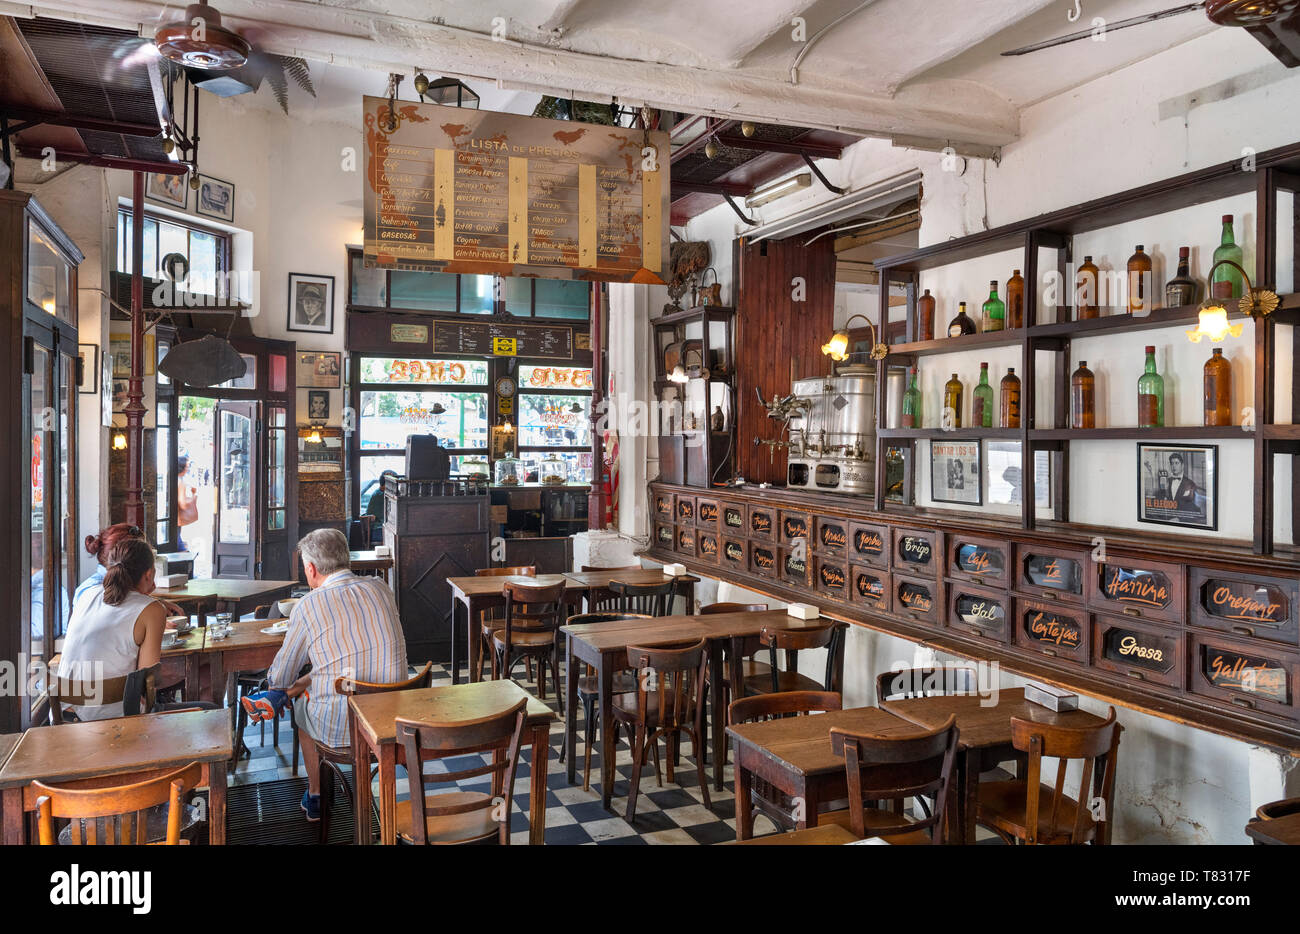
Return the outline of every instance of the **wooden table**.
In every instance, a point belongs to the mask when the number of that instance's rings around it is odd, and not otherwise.
[[[1300,846],[1300,812],[1268,820],[1258,820],[1248,823],[1245,828],[1246,834],[1259,844]]]
[[[602,755],[602,803],[608,808],[612,795],[615,748],[612,738],[612,702],[614,673],[626,667],[626,652],[630,645],[650,646],[708,639],[709,664],[715,674],[711,681],[711,702],[717,724],[713,730],[712,743],[715,789],[722,790],[726,735],[719,726],[725,721],[724,688],[721,677],[724,647],[729,644],[735,647],[746,638],[756,636],[766,627],[789,629],[822,628],[828,621],[821,619],[803,620],[792,617],[783,609],[758,612],[740,612],[702,616],[686,615],[564,626],[561,631],[566,635],[566,672],[575,672],[577,663],[584,662],[594,667],[599,685]],[[566,702],[565,717],[568,781],[573,784],[576,773],[576,736],[577,678],[566,677]]]
[[[232,755],[232,738],[226,711],[214,710],[145,715],[29,729],[21,738],[0,771],[0,789],[5,817],[3,843],[16,846],[26,842],[26,822],[21,815],[36,810],[36,796],[31,787],[33,780],[57,784],[104,778],[104,784],[120,785],[147,780],[197,761],[202,765],[201,784],[210,788],[208,810],[210,844],[224,845],[226,829],[226,764]]]
[[[0,770],[4,766],[23,734],[22,733],[0,735]],[[0,840],[4,840],[4,830],[6,819],[3,795],[0,795]],[[15,815],[14,819],[21,820],[21,816]]]
[[[180,588],[155,590],[153,596],[174,602],[197,601],[204,607],[211,606],[220,611],[231,611],[237,617],[245,615],[261,605],[290,596],[292,590],[304,586],[299,581],[231,579],[191,579]]]
[[[530,790],[530,845],[544,844],[549,728],[555,717],[553,710],[512,681],[504,680],[353,696],[348,699],[352,729],[355,841],[360,846],[371,843],[371,791],[369,778],[371,757],[378,761],[380,789],[380,843],[392,846],[396,841],[396,768],[398,757],[395,719],[476,719],[506,710],[523,698],[528,698],[526,725],[531,737]],[[412,780],[410,794],[422,793],[417,780]]]
[[[782,846],[805,845],[842,845],[854,843],[858,840],[850,830],[835,824],[826,824],[795,831],[768,835],[761,837],[734,841],[734,845],[769,845]]]
[[[158,682],[162,685],[174,684],[172,677],[177,673],[181,674],[185,682],[184,699],[199,699],[201,674],[200,665],[206,634],[206,627],[194,626],[180,638],[176,644],[163,648],[161,654],[162,667]]]
[[[207,638],[200,654],[209,663],[212,700],[221,704],[223,698],[228,706],[227,713],[232,733],[236,724],[239,707],[236,685],[239,671],[260,671],[269,667],[283,644],[286,633],[272,634],[262,633],[262,629],[284,621],[280,619],[238,620],[231,623],[231,635],[219,640]],[[236,749],[241,749],[242,735],[236,738]]]
[[[387,583],[390,578],[390,573],[394,563],[391,555],[385,556],[379,556],[374,550],[350,551],[350,569],[355,573],[380,577]]]
[[[751,788],[754,777],[762,779],[789,796],[803,799],[805,818],[797,824],[800,829],[818,826],[820,804],[847,799],[848,793],[844,758],[832,754],[830,731],[833,726],[891,736],[913,735],[923,732],[914,724],[874,706],[827,713],[728,726],[726,732],[731,736],[735,767],[736,827],[738,842],[752,838],[753,818]]]
[[[1023,688],[999,690],[996,705],[982,706],[988,701],[977,695],[928,697],[888,701],[881,704],[882,708],[929,730],[940,728],[953,713],[960,733],[957,766],[955,814],[958,832],[950,835],[950,842],[974,844],[979,778],[981,773],[1016,755],[1011,736],[1011,718],[1017,718],[1047,724],[1079,728],[1097,726],[1103,723],[1103,719],[1081,710],[1058,712],[1025,701]],[[1100,783],[1104,771],[1099,761],[1095,780]],[[1109,837],[1111,821],[1106,821],[1102,832]]]
[[[593,591],[607,590],[612,580],[640,586],[661,584],[670,580],[678,583],[686,603],[685,614],[690,615],[694,613],[694,584],[699,582],[700,578],[689,574],[673,577],[664,574],[662,568],[643,568],[639,569],[600,569],[582,572],[568,572],[564,574],[566,578],[583,589],[585,612],[591,612],[590,597]]]

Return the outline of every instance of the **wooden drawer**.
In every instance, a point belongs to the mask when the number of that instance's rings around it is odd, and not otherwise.
[[[1185,602],[1185,579],[1183,566],[1139,559],[1111,556],[1106,563],[1095,562],[1089,575],[1088,602],[1094,610],[1139,618],[1179,623],[1183,622]]]
[[[1293,720],[1300,712],[1296,695],[1296,681],[1300,673],[1300,656],[1248,642],[1192,633],[1191,638],[1191,688],[1194,693],[1235,707],[1265,712]]]
[[[809,586],[809,562],[807,549],[792,549],[783,547],[778,549],[778,576],[781,581],[804,589]]]
[[[674,504],[674,521],[679,525],[694,525],[695,517],[696,501],[694,496],[682,494],[676,494]]]
[[[721,557],[720,564],[724,567],[746,572],[749,568],[747,543],[745,539],[723,536],[721,540]]]
[[[1088,564],[1088,555],[1086,551],[1035,545],[1015,544],[1015,590],[1048,601],[1063,601],[1081,603],[1084,598],[1084,587]]]
[[[759,541],[776,541],[776,511],[772,507],[751,505],[747,508],[746,531],[750,538]]]
[[[880,568],[888,568],[890,563],[890,554],[891,532],[888,526],[868,523],[852,522],[849,525],[849,555],[851,563],[867,565]]]
[[[844,519],[820,517],[815,517],[814,547],[817,552],[824,555],[842,557],[847,555],[849,548],[849,523]]]
[[[887,613],[891,611],[891,585],[889,572],[876,567],[860,565],[850,565],[851,601],[865,609]]]
[[[701,530],[697,533],[696,542],[696,556],[707,563],[715,565],[719,563],[720,547],[720,540],[717,532]]]
[[[672,525],[660,523],[655,523],[654,540],[656,547],[671,550],[675,547],[674,529]]]
[[[653,497],[653,501],[652,506],[655,517],[661,520],[671,522],[674,516],[673,497],[671,493],[661,492],[656,492]]]
[[[1066,605],[1017,597],[1015,601],[1015,614],[1012,625],[1014,643],[1024,650],[1086,666],[1089,659],[1089,643],[1090,629],[1088,612],[1080,605]]]
[[[1164,627],[1148,623],[1099,615],[1094,615],[1092,649],[1094,665],[1099,669],[1135,680],[1181,689],[1185,684],[1185,637]]]
[[[696,527],[703,529],[718,530],[720,523],[720,504],[715,500],[699,498],[696,505]]]
[[[840,559],[818,556],[813,563],[814,568],[812,584],[815,591],[819,596],[842,602],[849,602],[849,574],[847,565]]]
[[[675,536],[675,549],[677,553],[689,556],[694,556],[696,552],[695,535],[695,530],[687,526],[680,525],[676,527]]]
[[[952,579],[980,583],[988,587],[1005,590],[1010,586],[1011,562],[1011,547],[1008,541],[950,532],[948,537],[947,556],[947,575]]]
[[[743,505],[737,504],[724,503],[721,508],[722,520],[722,527],[725,531],[739,535],[747,535],[746,509]]]
[[[771,579],[776,579],[779,559],[777,546],[764,542],[749,542],[749,569],[752,574]]]
[[[1190,622],[1197,626],[1237,635],[1293,645],[1297,644],[1299,632],[1296,618],[1300,585],[1297,580],[1194,568],[1189,568]]]
[[[892,578],[892,611],[894,615],[917,622],[922,622],[937,626],[941,625],[944,603],[942,596],[942,585],[932,579],[903,578],[895,574]]]
[[[781,510],[779,514],[779,540],[782,545],[790,545],[797,539],[803,539],[807,548],[811,550],[812,521],[809,515],[805,513]]]
[[[899,528],[893,528],[892,568],[895,572],[919,577],[938,578],[937,570],[942,559],[936,531]]]
[[[948,584],[947,612],[946,624],[953,630],[982,638],[1005,643],[1010,642],[1012,602],[1008,594],[974,586],[962,581],[953,581]]]

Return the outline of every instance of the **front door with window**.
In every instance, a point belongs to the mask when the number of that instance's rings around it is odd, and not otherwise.
[[[220,402],[216,407],[215,462],[214,476],[216,501],[213,576],[220,578],[252,578],[256,576],[258,555],[259,503],[261,491],[258,450],[259,445],[258,404],[254,402]]]

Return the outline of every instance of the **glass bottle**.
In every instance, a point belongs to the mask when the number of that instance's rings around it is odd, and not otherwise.
[[[988,363],[981,363],[981,370],[979,382],[973,392],[972,403],[972,427],[992,428],[993,424],[993,392],[989,382]]]
[[[917,341],[929,341],[934,339],[934,326],[936,299],[930,294],[930,290],[926,289],[923,294],[917,301],[918,334]]]
[[[1128,313],[1141,316],[1149,313],[1152,309],[1151,286],[1152,261],[1150,256],[1144,252],[1144,245],[1136,245],[1134,254],[1127,261],[1128,299]]]
[[[1171,307],[1189,306],[1197,304],[1197,298],[1199,290],[1198,283],[1190,276],[1189,267],[1189,247],[1184,246],[1179,248],[1179,255],[1177,273],[1165,286],[1165,307]]]
[[[1224,265],[1215,269],[1210,281],[1210,294],[1214,299],[1236,299],[1241,297],[1243,285],[1241,273],[1231,266]],[[1240,247],[1235,244],[1233,226],[1233,215],[1227,214],[1222,216],[1222,227],[1221,244],[1214,252],[1212,260],[1216,263],[1225,260],[1241,265],[1243,261],[1243,253]]]
[[[998,283],[993,279],[990,283],[990,295],[982,307],[982,331],[986,332],[1003,330],[1005,325],[1005,306],[998,294]]]
[[[961,428],[963,394],[963,387],[956,373],[953,373],[950,380],[945,384],[944,395],[944,409],[952,411],[952,428]]]
[[[1087,367],[1086,361],[1080,361],[1079,367],[1073,373],[1071,379],[1071,427],[1075,429],[1095,429],[1095,375]]]
[[[1078,320],[1095,318],[1099,317],[1099,269],[1092,261],[1091,255],[1086,255],[1083,262],[1078,268],[1076,273],[1075,294],[1075,302]]]
[[[966,314],[966,302],[960,302],[959,307],[959,312],[951,321],[948,328],[948,337],[955,337],[977,333],[977,328],[974,320]]]
[[[1019,269],[1015,269],[1012,276],[1007,282],[1006,315],[1007,313],[1007,328],[1019,328],[1025,326],[1024,317],[1024,280]]]
[[[1204,426],[1231,426],[1232,416],[1230,402],[1231,380],[1231,368],[1228,359],[1224,357],[1221,348],[1215,347],[1211,357],[1204,366]]]
[[[901,427],[906,428],[921,428],[922,414],[922,400],[920,391],[917,385],[917,368],[913,365],[909,370],[909,384],[903,396],[902,404]]]
[[[1157,371],[1154,346],[1149,345],[1145,347],[1146,358],[1144,372],[1138,380],[1138,427],[1163,427],[1164,380]]]
[[[1008,368],[1008,372],[1000,382],[1000,426],[1004,428],[1020,428],[1020,403],[1021,381],[1015,374],[1014,368]]]

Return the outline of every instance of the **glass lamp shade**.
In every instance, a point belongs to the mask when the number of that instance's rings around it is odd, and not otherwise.
[[[847,351],[849,339],[846,331],[836,331],[828,343],[822,346],[822,353],[829,356],[836,361],[842,361],[847,359]]]
[[[1221,342],[1226,336],[1239,337],[1244,329],[1242,324],[1229,324],[1227,310],[1221,303],[1207,301],[1199,311],[1197,327],[1186,332],[1190,342],[1197,343],[1207,337],[1213,342]]]

